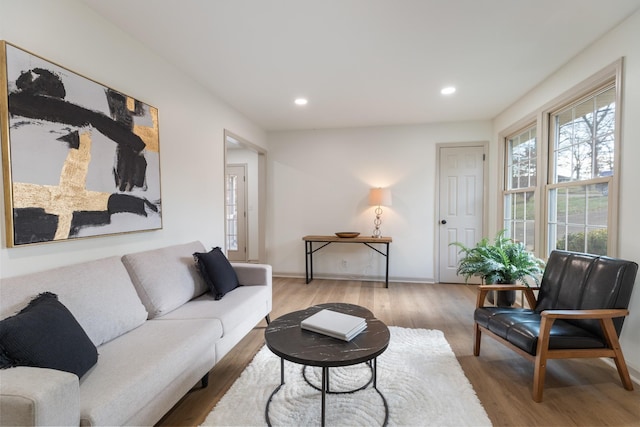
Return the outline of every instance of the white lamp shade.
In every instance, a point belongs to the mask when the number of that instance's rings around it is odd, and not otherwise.
[[[374,206],[392,206],[392,200],[391,193],[389,188],[371,188],[369,194],[369,205]]]

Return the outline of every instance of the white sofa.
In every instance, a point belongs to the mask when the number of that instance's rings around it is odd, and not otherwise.
[[[195,266],[192,253],[206,251],[200,241],[82,263],[18,277],[0,279],[0,320],[19,312],[34,296],[46,291],[57,294],[60,302],[69,309],[98,350],[98,363],[79,379],[75,374],[56,370],[21,366],[0,370],[0,425],[153,425],[199,381],[205,381],[211,368],[272,310],[271,266],[262,264],[232,264],[241,285],[218,300],[214,300]]]

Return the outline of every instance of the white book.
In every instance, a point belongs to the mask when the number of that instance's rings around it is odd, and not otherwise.
[[[301,321],[301,328],[334,337],[345,341],[349,341],[366,329],[366,319],[359,317],[326,309],[324,309]]]
[[[345,341],[350,341],[360,333],[366,329],[366,321],[364,324],[350,332],[350,333],[346,335],[335,333],[330,331],[322,330],[317,330],[312,327],[303,328],[306,330],[329,336],[335,338]]]

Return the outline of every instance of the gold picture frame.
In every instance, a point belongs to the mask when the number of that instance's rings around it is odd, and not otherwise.
[[[4,41],[0,41],[0,119],[7,247],[149,230],[162,229],[162,222],[158,109]]]

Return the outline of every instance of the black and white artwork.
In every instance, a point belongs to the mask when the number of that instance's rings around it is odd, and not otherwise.
[[[158,115],[157,109],[122,93],[107,87],[10,44],[2,41],[1,83],[3,171],[7,225],[7,247],[112,234],[159,229],[162,225]]]

